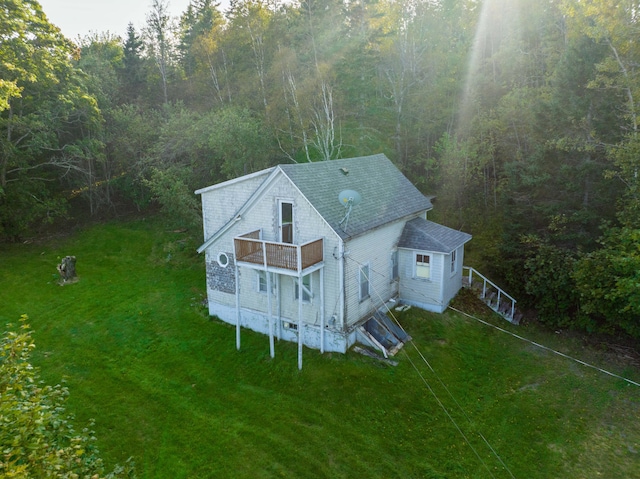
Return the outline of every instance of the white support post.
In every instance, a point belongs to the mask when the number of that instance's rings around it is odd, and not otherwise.
[[[304,332],[303,330],[302,311],[302,300],[303,296],[302,279],[301,275],[299,273],[298,278],[298,369],[301,370],[302,368],[303,339]]]
[[[499,311],[500,309],[501,295],[501,291],[502,290],[498,289],[497,302],[496,310]]]
[[[240,334],[241,313],[240,308],[240,291],[239,280],[240,282],[239,273],[239,269],[236,261],[235,268],[235,276],[236,310],[236,344],[237,350],[240,350],[241,343]]]
[[[277,328],[278,336],[278,340],[282,340],[282,322],[281,299],[281,275],[277,273],[276,278],[276,301],[277,315],[278,323]]]
[[[269,330],[269,334],[270,354],[271,358],[275,358],[274,333],[273,323],[272,304],[272,291],[271,274],[267,269],[266,273],[267,293],[268,312]]]
[[[321,354],[324,353],[325,324],[324,294],[324,267],[319,269],[320,281],[320,312],[321,320],[320,343],[320,348]]]

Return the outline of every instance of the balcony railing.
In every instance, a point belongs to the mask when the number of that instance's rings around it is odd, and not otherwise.
[[[300,272],[314,265],[323,261],[323,239],[318,239],[299,245],[259,240],[261,231],[257,230],[238,237],[234,239],[235,253],[237,262],[245,262],[263,266]]]

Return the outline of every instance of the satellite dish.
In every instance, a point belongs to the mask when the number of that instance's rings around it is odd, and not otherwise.
[[[346,207],[349,206],[354,206],[360,203],[362,199],[360,194],[356,191],[352,190],[344,190],[339,193],[338,197],[341,204]]]
[[[353,207],[359,204],[362,200],[361,196],[357,191],[351,190],[344,190],[339,193],[338,198],[340,202],[345,208],[347,210],[344,217],[339,223],[339,225],[343,225],[343,231],[346,233],[349,217]]]

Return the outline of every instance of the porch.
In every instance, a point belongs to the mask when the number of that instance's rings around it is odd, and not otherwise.
[[[261,230],[256,230],[234,238],[234,245],[236,261],[240,264],[244,263],[260,266],[266,269],[275,270],[284,270],[283,274],[295,273],[299,274],[308,269],[323,262],[324,258],[323,238],[317,239],[300,245],[278,242],[266,241],[261,239],[262,235]]]

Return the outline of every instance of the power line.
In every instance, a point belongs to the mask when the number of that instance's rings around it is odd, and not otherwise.
[[[491,471],[450,413],[415,364],[404,349],[403,353],[408,360],[438,404],[455,427],[464,439],[467,444],[474,453],[483,466],[487,469],[491,477],[495,477]],[[442,381],[433,368],[411,339],[410,342],[420,357],[447,392],[472,427],[473,423],[443,381]],[[362,271],[374,292],[400,329],[409,336],[394,314],[389,308],[384,300],[375,287],[367,274]],[[515,478],[511,471],[481,432],[477,433],[505,469],[513,479]],[[360,266],[364,266],[353,258],[348,258],[352,261]]]
[[[490,327],[533,345],[585,366],[591,368],[615,378],[622,380],[630,384],[640,387],[640,383],[634,381],[603,369],[571,356],[523,337],[519,335],[495,325],[450,306],[448,307],[450,309]]]

